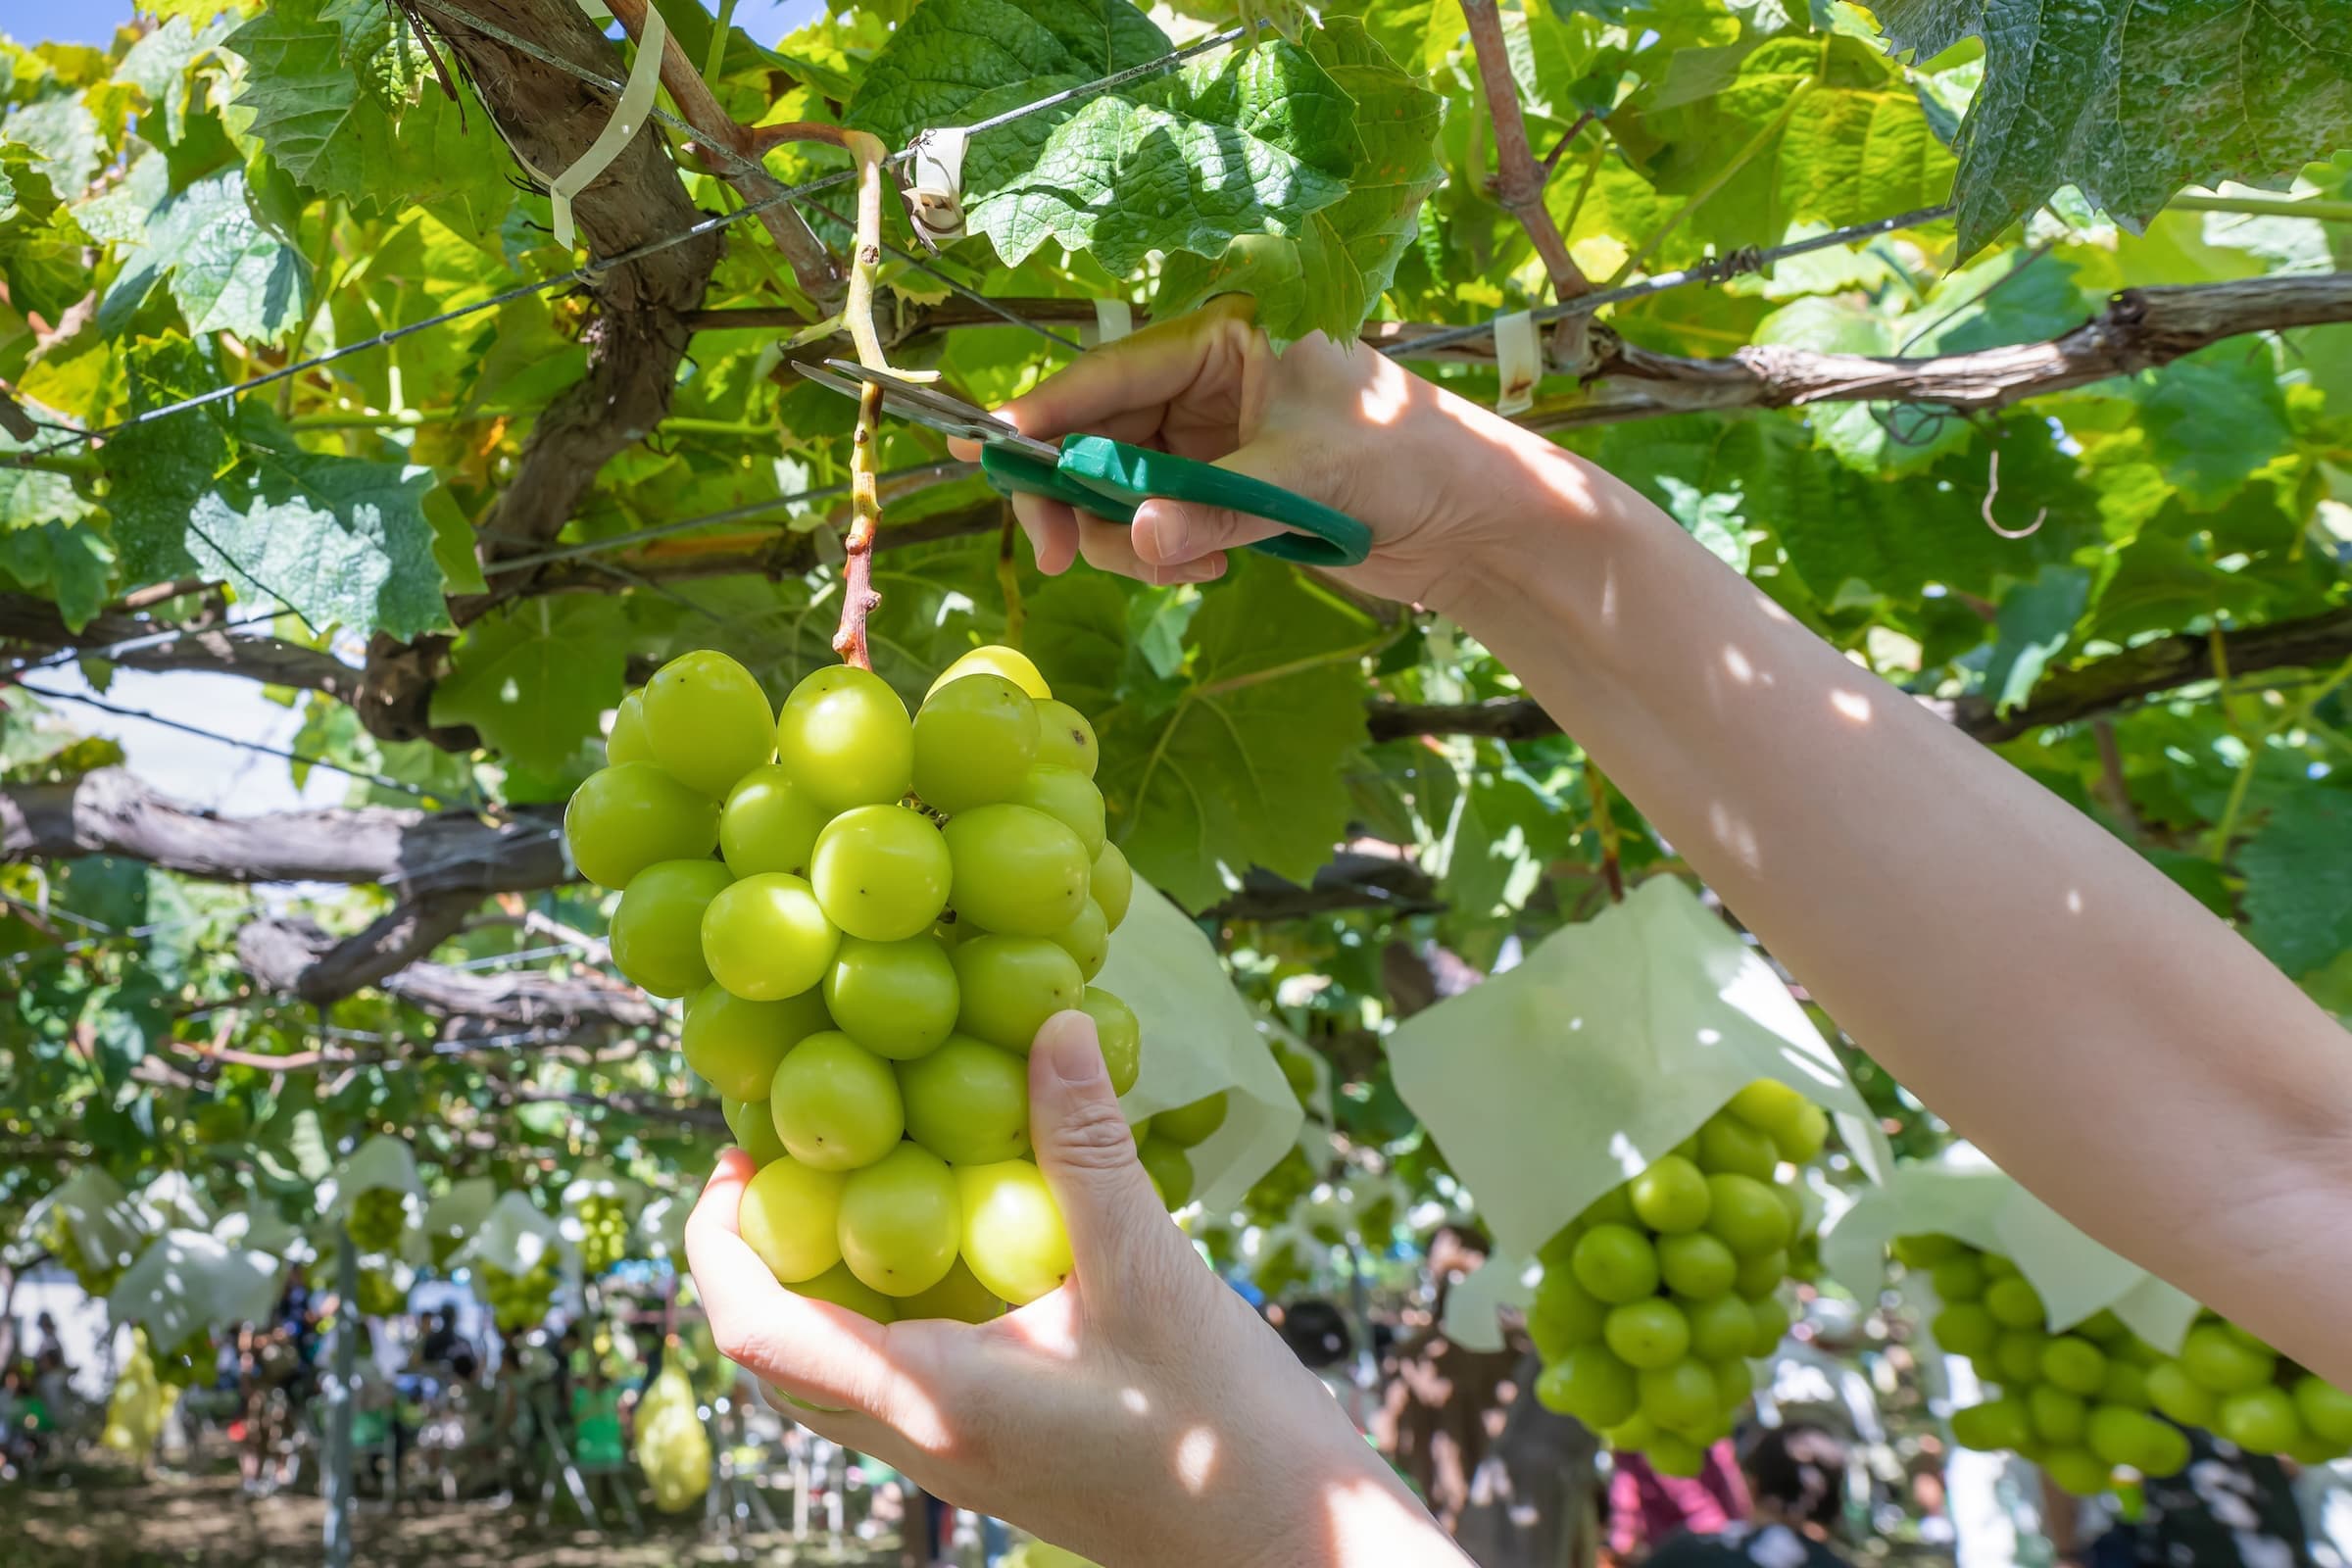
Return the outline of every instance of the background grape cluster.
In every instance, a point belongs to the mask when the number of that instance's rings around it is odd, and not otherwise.
[[[1966,1356],[1997,1396],[1954,1412],[1953,1436],[1970,1448],[2018,1451],[2073,1494],[2091,1496],[2109,1489],[2121,1469],[2158,1477],[2176,1474],[2189,1462],[2192,1448],[2180,1426],[2202,1427],[2251,1452],[2280,1454],[2304,1463],[2323,1463],[2352,1450],[2352,1396],[2286,1359],[2250,1334],[2211,1312],[2201,1314],[2175,1356],[2165,1354],[2105,1310],[2054,1334],[2044,1301],[2012,1259],[1946,1235],[1899,1237],[1891,1250],[1907,1270],[1924,1274],[1940,1306],[1929,1329],[1945,1352]]]
[[[1540,1401],[1601,1432],[1616,1450],[1640,1450],[1663,1474],[1696,1476],[1707,1447],[1727,1435],[1755,1384],[1749,1358],[1772,1354],[1792,1321],[1779,1289],[1790,1271],[1790,1251],[1809,1227],[1795,1169],[1820,1157],[1831,1126],[1826,1111],[1785,1085],[1763,1079],[1746,1087],[1674,1151],[1597,1200],[1543,1248],[1544,1272],[1527,1322],[1544,1366],[1535,1389]]]
[[[730,1131],[759,1167],[739,1206],[740,1233],[784,1285],[885,1321],[900,1316],[984,1317],[1054,1289],[1070,1267],[1066,1234],[1029,1150],[1026,1054],[1047,1017],[1076,1007],[1094,1018],[1113,1089],[1124,1095],[1140,1072],[1142,1031],[1131,1008],[1093,981],[1128,909],[1133,876],[1106,833],[1094,731],[1015,650],[973,650],[944,671],[912,716],[892,687],[864,668],[829,665],[802,679],[776,710],[747,669],[715,651],[679,656],[619,706],[604,768],[580,785],[566,812],[566,839],[581,873],[623,894],[612,924],[614,962],[652,995],[688,1000],[681,1044],[689,1064],[718,1092]],[[1192,1181],[1181,1139],[1195,1135],[1200,1113],[1143,1149],[1169,1204],[1183,1202]]]

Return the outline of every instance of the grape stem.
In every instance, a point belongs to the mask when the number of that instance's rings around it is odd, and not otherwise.
[[[861,383],[852,453],[852,522],[845,540],[844,598],[833,649],[846,664],[872,668],[865,623],[881,600],[871,585],[871,558],[880,519],[876,452],[881,391],[878,382]],[[889,368],[873,320],[874,282],[880,257],[884,144],[865,132],[844,131],[844,143],[857,161],[858,175],[856,237],[842,318],[863,367],[874,371]]]
[[[1007,500],[1003,509],[996,571],[1004,606],[1005,615],[1003,645],[1015,650],[1020,649],[1025,621],[1025,609],[1018,579],[1015,542],[1019,532],[1016,515]]]

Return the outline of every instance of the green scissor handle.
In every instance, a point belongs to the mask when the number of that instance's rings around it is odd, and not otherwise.
[[[1062,440],[1058,462],[1051,466],[1008,445],[983,445],[980,465],[990,483],[1002,494],[1032,493],[1058,500],[1121,525],[1130,524],[1143,500],[1164,498],[1222,508],[1267,519],[1292,530],[1254,543],[1250,548],[1286,560],[1323,566],[1354,565],[1366,560],[1372,544],[1371,529],[1350,515],[1274,484],[1209,464],[1092,435],[1069,435]]]

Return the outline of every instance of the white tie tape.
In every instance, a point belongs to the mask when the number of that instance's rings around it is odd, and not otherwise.
[[[1116,299],[1098,299],[1093,302],[1096,316],[1095,342],[1097,346],[1113,342],[1131,334],[1134,328],[1133,310],[1127,301]]]
[[[962,168],[970,132],[961,127],[938,127],[919,132],[907,145],[911,156],[902,168],[902,180],[906,193],[910,219],[918,235],[935,251],[939,242],[959,238],[966,232],[961,191]]]
[[[1497,316],[1493,326],[1500,384],[1495,406],[1496,412],[1506,416],[1523,413],[1533,406],[1535,389],[1543,374],[1543,357],[1540,337],[1531,312],[1524,310]]]
[[[658,5],[648,0],[642,36],[624,90],[612,118],[592,143],[574,163],[549,182],[555,238],[568,250],[575,242],[572,200],[615,160],[645,123],[659,87],[661,67],[667,39],[667,25]],[[591,19],[612,14],[597,0],[579,0]]]

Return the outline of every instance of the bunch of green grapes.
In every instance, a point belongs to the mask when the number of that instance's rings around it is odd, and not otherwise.
[[[1221,1092],[1144,1119],[1131,1128],[1137,1140],[1139,1158],[1165,1207],[1172,1210],[1183,1207],[1191,1199],[1195,1177],[1188,1151],[1216,1132],[1223,1124],[1228,1110],[1227,1095]]]
[[[201,1328],[189,1331],[178,1343],[154,1357],[154,1376],[159,1386],[186,1390],[211,1381],[216,1374],[214,1347],[209,1333]]]
[[[1016,651],[982,647],[944,670],[915,714],[870,670],[837,665],[811,673],[773,710],[753,675],[721,653],[694,652],[672,661],[620,706],[602,769],[574,793],[564,823],[573,861],[589,879],[623,892],[611,928],[614,962],[652,995],[689,998],[681,1040],[688,1062],[719,1092],[731,1129],[761,1168],[742,1199],[741,1231],[785,1285],[876,1317],[987,1315],[1054,1289],[1070,1268],[1067,1236],[1029,1152],[1026,1054],[1048,1016],[1074,1007],[1094,1017],[1113,1088],[1124,1095],[1140,1070],[1140,1025],[1125,1002],[1094,984],[1133,892],[1126,859],[1105,838],[1095,733]]]
[[[91,1298],[102,1298],[109,1295],[129,1262],[128,1258],[110,1259],[84,1250],[78,1230],[62,1209],[53,1207],[46,1216],[36,1239],[41,1247],[72,1273],[82,1291]]]
[[[630,1226],[625,1206],[619,1199],[611,1196],[591,1194],[582,1198],[578,1204],[578,1215],[583,1231],[580,1248],[584,1269],[590,1278],[599,1277],[622,1259],[626,1252]]]
[[[2050,1333],[2042,1299],[2010,1259],[1941,1234],[1899,1237],[1892,1249],[1897,1261],[1924,1274],[1940,1304],[1929,1328],[1943,1350],[1968,1357],[1998,1396],[1953,1413],[1953,1434],[1967,1447],[2019,1452],[2078,1495],[2096,1495],[2113,1486],[2119,1469],[2155,1477],[2174,1475],[2188,1463],[2192,1448],[2180,1427],[2203,1427],[2250,1452],[2280,1454],[2304,1463],[2324,1463],[2352,1451],[2352,1396],[2280,1356],[2245,1331],[2208,1311],[2191,1327],[2177,1355],[2165,1355],[2104,1310],[2062,1333]]]
[[[536,1327],[545,1320],[561,1280],[554,1249],[548,1249],[519,1276],[490,1263],[478,1264],[475,1270],[483,1298],[491,1308],[493,1321],[501,1333],[512,1337]]]
[[[362,1316],[375,1318],[396,1316],[406,1309],[406,1294],[400,1288],[387,1267],[380,1262],[369,1262],[361,1268],[358,1275],[355,1303]]]
[[[682,1512],[704,1496],[711,1480],[713,1456],[695,1395],[685,1374],[670,1361],[649,1390],[636,1413],[635,1454],[651,1486],[657,1508],[666,1513]]]
[[[395,1188],[371,1188],[357,1195],[350,1205],[345,1227],[352,1242],[362,1252],[384,1253],[394,1250],[407,1223],[406,1195]]]
[[[1693,1477],[1754,1391],[1749,1358],[1771,1355],[1792,1322],[1779,1292],[1806,1224],[1794,1169],[1819,1157],[1830,1128],[1826,1111],[1785,1085],[1762,1079],[1744,1089],[1682,1145],[1595,1201],[1542,1249],[1544,1269],[1527,1322],[1544,1366],[1535,1388],[1538,1400],[1597,1430],[1618,1450],[1640,1450],[1662,1473]]]

